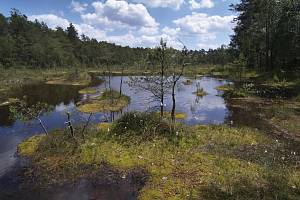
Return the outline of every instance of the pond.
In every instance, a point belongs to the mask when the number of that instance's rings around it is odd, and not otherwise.
[[[209,77],[198,77],[189,84],[183,84],[188,78],[182,78],[176,89],[176,112],[185,113],[187,117],[181,121],[189,125],[202,124],[221,124],[225,122],[229,114],[225,100],[220,96],[220,92],[216,90],[216,87],[226,84],[227,81],[217,79]],[[13,92],[15,98],[22,98],[25,96],[29,104],[34,104],[38,102],[43,102],[53,106],[52,111],[40,117],[44,122],[48,130],[64,128],[67,120],[66,112],[70,112],[74,124],[80,124],[85,122],[89,115],[78,111],[75,106],[79,103],[101,94],[108,86],[108,80],[102,84],[94,86],[97,90],[97,94],[89,95],[81,95],[77,92],[83,88],[72,86],[48,85],[43,83],[27,85]],[[33,120],[26,123],[18,120],[11,119],[10,113],[8,107],[0,107],[0,177],[6,175],[15,165],[17,161],[15,154],[17,144],[26,138],[43,132],[37,121]],[[122,93],[131,97],[130,104],[121,112],[136,111],[158,111],[159,102],[155,101],[150,92],[131,87],[128,83],[129,77],[124,76],[123,81]],[[105,121],[110,121],[120,116],[120,113],[98,113],[93,115],[91,122],[97,123]],[[121,78],[120,76],[115,76],[110,79],[112,89],[119,91]],[[198,82],[207,93],[205,97],[197,97],[194,93]],[[170,111],[172,106],[171,95],[168,94],[165,100],[165,110]]]

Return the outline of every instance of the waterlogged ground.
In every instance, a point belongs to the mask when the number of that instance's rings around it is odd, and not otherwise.
[[[189,125],[202,124],[222,124],[228,119],[230,113],[223,98],[219,96],[219,92],[215,88],[227,82],[209,77],[199,77],[196,79],[192,79],[192,84],[179,84],[177,88],[176,105],[176,111],[185,113],[187,117],[182,121]],[[100,95],[102,91],[109,87],[108,81],[95,87],[98,93],[88,95],[77,92],[83,87],[75,86],[64,86],[41,84],[28,85],[16,91],[13,97],[22,98],[25,96],[29,104],[34,104],[38,102],[44,102],[55,107],[52,111],[44,115],[42,118],[49,130],[64,128],[66,119],[66,112],[71,112],[73,124],[79,124],[83,123],[87,120],[88,115],[77,111],[76,106],[79,102],[85,101],[94,96]],[[18,164],[15,154],[17,144],[24,139],[42,132],[42,131],[37,121],[24,122],[11,119],[8,107],[0,107],[0,177],[2,177],[0,181],[0,190],[11,190],[14,186],[18,184],[15,177],[9,175]],[[130,87],[127,83],[130,79],[127,77],[123,77],[123,83],[122,92],[131,97],[130,103],[122,112],[133,111],[140,111],[155,110],[159,104],[153,98],[149,92]],[[98,123],[104,121],[110,121],[118,117],[121,113],[98,113],[92,116],[92,123]],[[124,196],[124,199],[130,199],[134,198],[134,191],[129,184],[124,184],[123,188],[120,193],[115,199],[120,199],[119,196]],[[39,196],[43,199],[59,199],[58,196],[70,192],[67,185],[64,190],[58,189],[53,189],[53,192],[47,193],[47,197]],[[196,84],[198,81],[208,95],[201,98],[193,94],[196,90]],[[121,77],[116,76],[111,78],[111,88],[118,91],[120,88],[120,83]],[[112,187],[112,191],[119,191],[117,186],[105,185],[97,189],[99,194],[105,193],[108,187]],[[172,105],[170,98],[166,98],[166,110],[170,110]],[[7,181],[11,183],[10,188],[6,185]],[[112,199],[104,197],[102,199]],[[185,77],[182,82],[186,81]],[[81,199],[87,199],[83,197]]]

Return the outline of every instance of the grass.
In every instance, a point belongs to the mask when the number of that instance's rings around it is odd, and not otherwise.
[[[77,108],[80,112],[88,113],[107,112],[115,112],[119,111],[128,105],[130,101],[130,97],[129,97],[125,95],[120,95],[119,92],[106,90],[101,96],[95,98],[91,101],[85,104],[81,105]]]
[[[178,130],[179,137],[174,137],[174,141],[159,135],[154,136],[150,139],[143,139],[138,135],[129,135],[114,132],[114,128],[107,132],[107,127],[116,126],[117,121],[112,124],[103,124],[89,130],[85,141],[79,140],[77,144],[67,137],[66,133],[59,131],[53,133],[40,139],[30,139],[23,142],[19,147],[19,152],[23,152],[22,155],[31,157],[38,176],[37,180],[41,179],[47,182],[58,182],[64,180],[75,179],[88,173],[95,173],[103,164],[108,165],[124,173],[136,168],[142,168],[149,174],[149,178],[144,187],[139,194],[139,199],[259,199],[298,199],[300,195],[300,169],[296,167],[297,155],[292,155],[288,152],[284,151],[285,145],[256,130],[248,128],[231,128],[224,126],[204,126],[184,127]],[[125,138],[121,141],[115,138],[115,133]],[[283,161],[282,156],[289,156],[289,162]]]

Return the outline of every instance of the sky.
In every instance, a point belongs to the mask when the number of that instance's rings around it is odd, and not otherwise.
[[[0,13],[9,16],[12,8],[15,8],[27,16],[29,20],[35,20],[42,21],[46,23],[48,27],[54,29],[59,26],[65,29],[72,22],[80,35],[84,34],[99,41],[106,41],[118,44],[123,46],[140,47],[156,47],[159,43],[161,37],[167,41],[168,45],[178,49],[182,48],[182,42],[189,49],[203,49],[216,48],[224,44],[229,44],[230,37],[233,33],[232,29],[234,26],[233,20],[236,14],[229,10],[229,5],[238,3],[238,0],[97,0],[0,0]]]

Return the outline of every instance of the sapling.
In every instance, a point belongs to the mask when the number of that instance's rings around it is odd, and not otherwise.
[[[45,134],[48,135],[48,133],[47,129],[44,124],[40,116],[43,114],[48,112],[52,110],[53,106],[49,106],[48,104],[39,102],[33,105],[29,105],[26,101],[27,100],[19,100],[13,105],[9,107],[10,111],[12,114],[13,118],[23,121],[37,120],[42,128]]]

